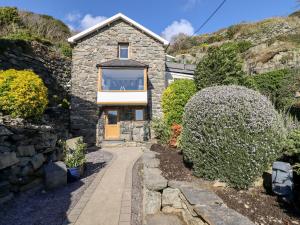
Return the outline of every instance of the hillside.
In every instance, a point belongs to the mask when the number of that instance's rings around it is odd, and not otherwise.
[[[188,37],[184,35],[179,35],[175,40],[168,50],[169,54],[176,56],[176,61],[183,61],[195,64],[205,55],[208,48],[212,46],[216,46],[221,45],[226,42],[235,42],[242,46],[243,50],[241,56],[244,60],[244,70],[249,74],[262,73],[276,69],[297,67],[300,63],[300,12],[296,12],[287,17],[279,17],[267,19],[256,23],[245,23],[237,24],[210,34],[206,34],[192,37]]]
[[[58,52],[67,57],[71,57],[71,49],[69,45],[66,40],[71,36],[71,32],[68,27],[63,22],[52,17],[47,15],[43,15],[30,12],[22,11],[14,7],[0,7],[0,39],[3,40],[20,41],[30,42],[35,41],[40,43]],[[2,48],[5,46],[0,46]]]

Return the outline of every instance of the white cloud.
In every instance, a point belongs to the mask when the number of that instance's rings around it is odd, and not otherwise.
[[[101,16],[97,16],[93,17],[92,15],[88,14],[86,14],[81,20],[79,26],[80,30],[83,30],[91,27],[103,21],[108,18]]]
[[[162,35],[166,40],[171,41],[173,37],[179,34],[193,35],[194,31],[194,29],[192,25],[188,20],[182,19],[179,21],[173,21],[173,23],[167,27],[166,27],[162,33]]]
[[[82,16],[81,15],[79,12],[71,12],[73,13],[68,13],[66,16],[66,20],[70,22],[76,22],[80,20]]]
[[[70,24],[67,24],[68,28],[72,31],[75,31],[76,30],[74,26]]]
[[[184,10],[188,10],[192,9],[202,1],[203,0],[185,0],[186,2],[183,7]]]

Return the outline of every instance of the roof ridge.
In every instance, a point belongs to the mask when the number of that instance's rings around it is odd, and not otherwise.
[[[119,19],[122,19],[127,22],[146,33],[152,37],[159,41],[165,45],[168,45],[169,43],[168,41],[161,37],[145,27],[133,20],[121,13],[117,13],[117,14],[93,26],[69,38],[68,37],[68,42],[72,43],[76,43],[76,41],[77,41],[88,35],[113,22]]]

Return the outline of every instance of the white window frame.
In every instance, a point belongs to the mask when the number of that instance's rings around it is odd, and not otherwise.
[[[125,59],[123,60],[129,59],[130,52],[130,48],[129,43],[119,43],[118,46],[118,53],[119,59]],[[124,49],[124,46],[128,47],[127,48],[127,53],[128,51],[127,58],[122,58],[121,55],[121,49]]]

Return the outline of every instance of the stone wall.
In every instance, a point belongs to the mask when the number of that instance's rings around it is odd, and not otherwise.
[[[76,44],[73,49],[72,80],[72,98],[71,129],[77,136],[83,135],[87,142],[94,143],[96,140],[96,128],[98,121],[98,115],[99,109],[96,103],[97,86],[98,78],[98,72],[96,64],[118,58],[118,43],[127,41],[130,45],[130,58],[137,61],[149,65],[148,76],[148,90],[150,110],[150,117],[156,117],[162,114],[160,101],[162,92],[164,90],[165,56],[164,45],[155,40],[151,37],[132,26],[119,19],[106,27],[84,38]]]
[[[57,161],[62,159],[62,150],[57,145],[58,137],[53,126],[48,125],[35,124],[29,123],[21,119],[13,119],[8,116],[0,116],[0,202],[8,200],[13,197],[13,193],[22,192],[42,184],[44,175],[44,169],[45,163]]]
[[[167,180],[162,176],[162,172],[159,168],[160,161],[156,156],[158,153],[147,150],[146,149],[143,156],[144,188],[144,196],[143,201],[144,219],[143,224],[152,224],[154,220],[158,224],[163,224],[163,222],[159,223],[158,220],[167,221],[170,215],[175,215],[180,219],[184,221],[184,224],[201,225],[232,224],[255,225],[250,220],[232,209],[228,208],[221,198],[220,198],[213,192],[209,190],[201,188],[196,184],[185,182]]]

